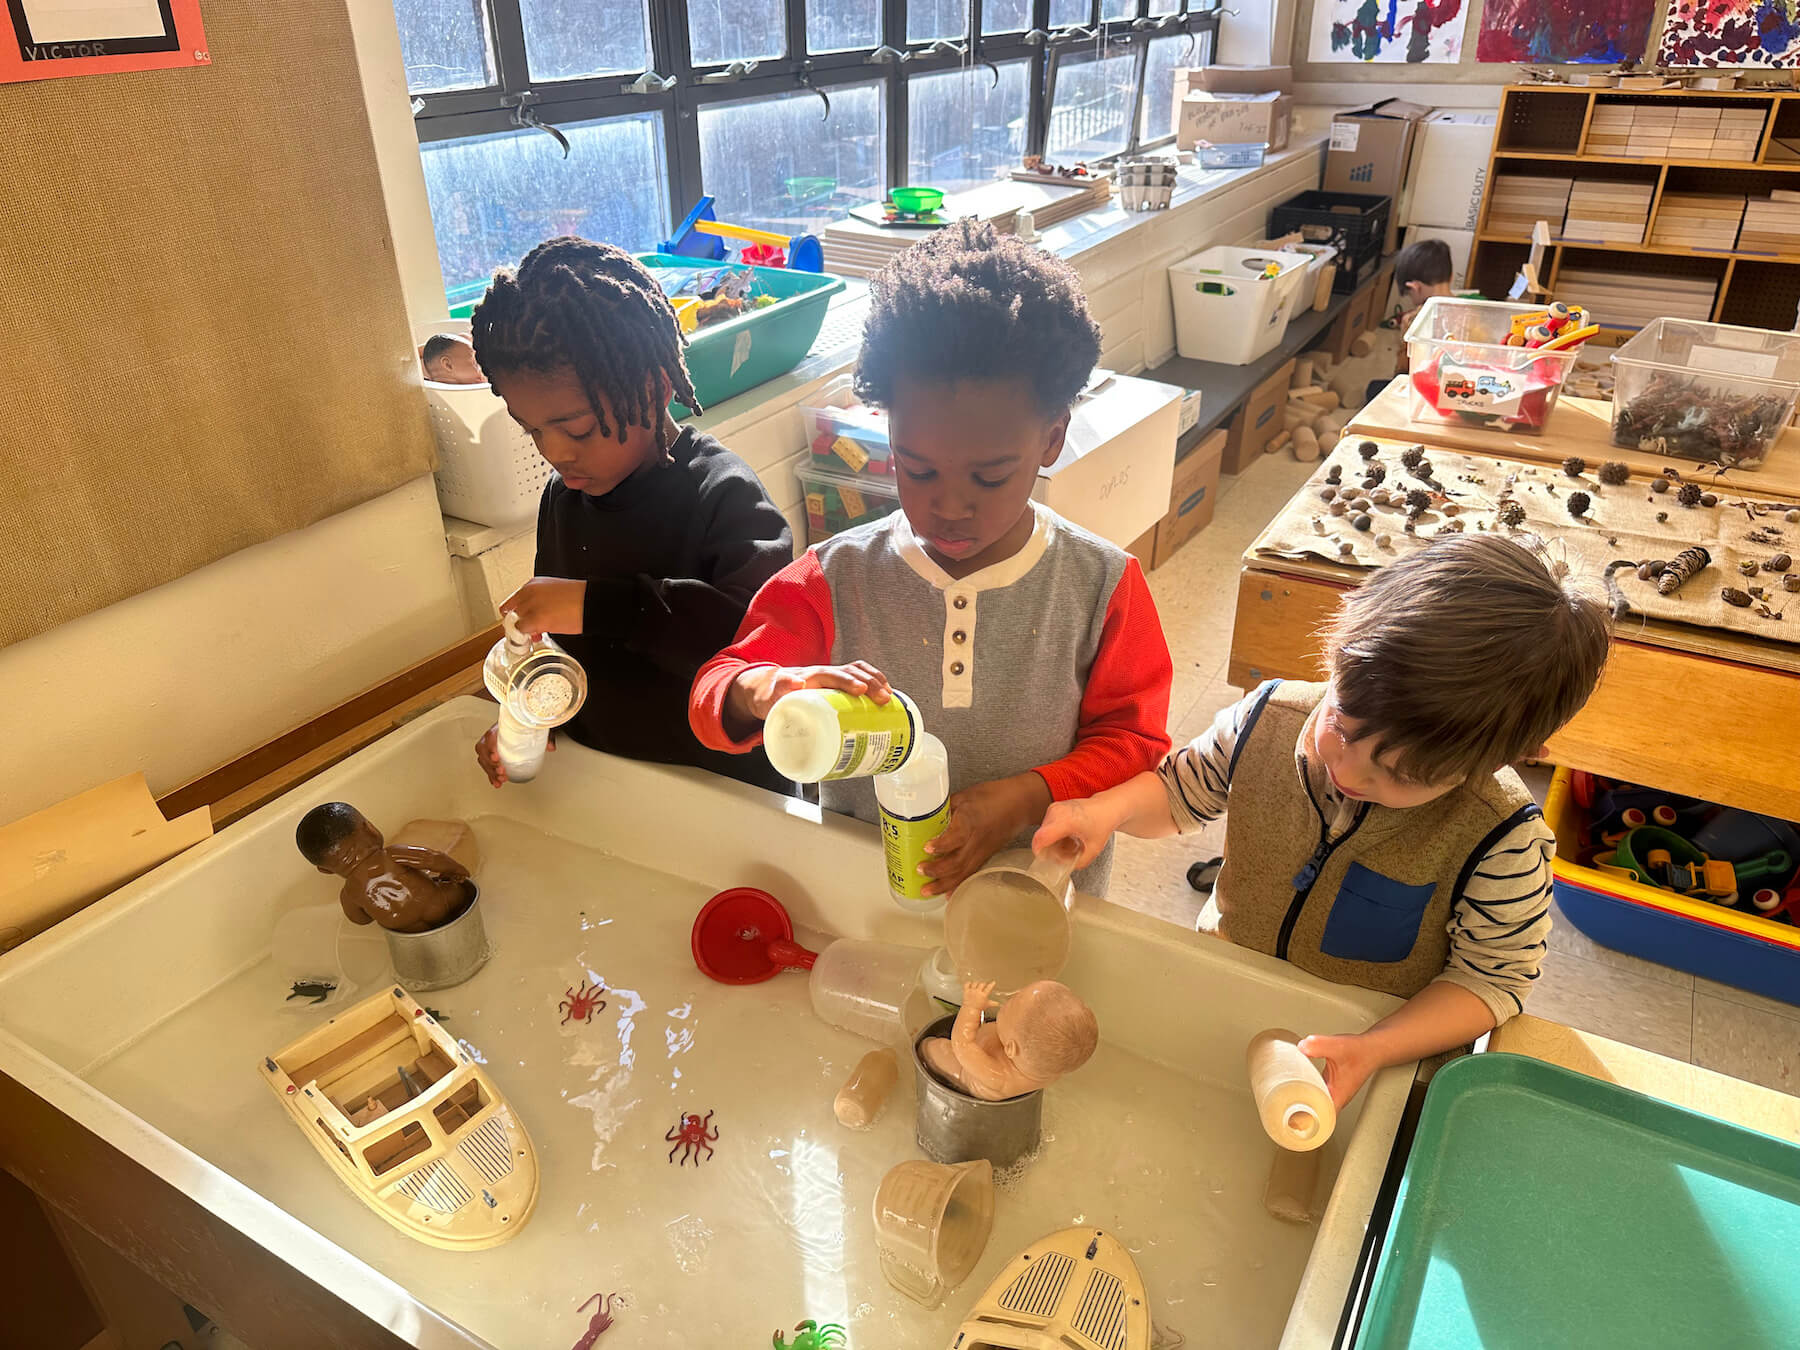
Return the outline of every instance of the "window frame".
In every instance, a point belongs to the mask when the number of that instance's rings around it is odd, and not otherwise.
[[[905,184],[910,156],[908,85],[910,76],[1023,60],[1029,65],[1027,153],[1042,153],[1057,69],[1065,57],[1093,49],[1097,36],[1107,49],[1126,46],[1134,53],[1137,94],[1125,156],[1173,141],[1173,135],[1142,143],[1142,103],[1148,44],[1153,37],[1191,33],[1196,53],[1216,51],[1223,0],[1184,0],[1176,13],[1150,18],[1147,0],[1134,0],[1131,16],[1100,22],[1100,0],[1088,0],[1088,24],[1050,32],[1046,25],[1050,0],[1031,0],[1028,30],[987,36],[980,29],[986,0],[969,0],[972,34],[958,41],[906,42],[906,0],[883,0],[880,46],[812,55],[806,49],[806,0],[783,0],[787,54],[739,72],[724,64],[698,65],[691,63],[686,0],[648,0],[648,27],[653,60],[650,70],[538,83],[530,79],[520,0],[481,0],[492,41],[496,81],[481,89],[411,94],[420,143],[496,134],[539,122],[552,126],[648,112],[660,114],[671,211],[677,219],[703,195],[697,112],[709,104],[788,94],[808,87],[829,96],[833,87],[877,81],[882,89],[887,187]],[[642,93],[629,89],[644,80]]]

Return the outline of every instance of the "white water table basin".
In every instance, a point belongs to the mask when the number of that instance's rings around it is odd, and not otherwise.
[[[1000,1179],[993,1236],[972,1276],[933,1313],[890,1290],[879,1273],[869,1209],[880,1176],[916,1151],[909,1073],[872,1131],[846,1131],[831,1114],[834,1091],[871,1044],[816,1020],[799,973],[741,989],[711,983],[694,968],[687,939],[694,913],[716,890],[758,885],[781,899],[812,946],[836,935],[936,946],[942,925],[902,913],[886,899],[880,844],[872,828],[710,776],[620,761],[565,744],[535,784],[491,790],[471,755],[493,709],[465,698],[421,718],[0,961],[0,1069],[300,1272],[418,1348],[569,1346],[589,1323],[576,1308],[593,1293],[621,1294],[603,1346],[758,1346],[805,1318],[844,1324],[861,1350],[944,1348],[965,1311],[1017,1250],[1049,1231],[1080,1223],[1112,1230],[1136,1256],[1157,1326],[1195,1345],[1318,1347],[1332,1342],[1411,1077],[1410,1066],[1382,1072],[1344,1114],[1323,1156],[1330,1201],[1316,1227],[1277,1222],[1260,1203],[1271,1154],[1248,1093],[1243,1050],[1259,1029],[1360,1030],[1395,1006],[1386,996],[1324,983],[1273,960],[1085,897],[1078,903],[1075,951],[1064,977],[1097,1011],[1103,1044],[1091,1063],[1047,1093],[1040,1156]],[[537,1146],[542,1187],[535,1213],[514,1239],[485,1252],[440,1252],[389,1229],[331,1175],[259,1077],[261,1060],[330,1015],[292,1001],[267,951],[276,920],[294,908],[331,902],[338,882],[309,868],[292,843],[300,815],[324,800],[347,800],[388,831],[415,817],[470,819],[485,855],[481,901],[496,955],[470,982],[421,997],[482,1062]],[[666,1134],[688,1113],[712,1113],[712,1157],[671,1162]],[[607,1003],[587,1021],[566,1018],[566,996],[586,980]]]

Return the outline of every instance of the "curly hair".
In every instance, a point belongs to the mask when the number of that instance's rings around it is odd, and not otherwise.
[[[701,410],[682,355],[685,341],[673,309],[657,280],[630,253],[611,245],[566,236],[542,243],[526,255],[516,272],[500,269],[471,316],[472,340],[477,361],[490,381],[513,371],[549,372],[572,369],[596,414],[602,435],[621,439],[629,426],[653,427],[663,450],[664,410],[653,397],[657,375],[666,379],[675,398],[698,415]],[[620,425],[609,426],[608,409]]]
[[[970,219],[951,224],[895,258],[872,282],[872,308],[865,325],[855,390],[867,402],[886,407],[899,377],[938,381],[965,379],[1016,379],[1028,382],[1037,405],[1048,417],[1058,417],[1071,407],[1101,356],[1100,330],[1090,317],[1078,275],[1062,260]]]

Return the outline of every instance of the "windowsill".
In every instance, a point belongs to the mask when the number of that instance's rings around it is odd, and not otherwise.
[[[1205,171],[1193,166],[1182,167],[1170,207],[1166,211],[1128,212],[1113,197],[1106,206],[1040,232],[1039,245],[1074,263],[1085,253],[1126,237],[1133,231],[1181,217],[1211,197],[1284,168],[1307,155],[1316,156],[1327,137],[1327,125],[1301,127],[1313,111],[1328,125],[1329,109],[1297,109],[1288,147],[1269,156],[1263,165],[1255,169]],[[802,362],[791,371],[712,408],[690,424],[729,443],[734,433],[798,403],[819,384],[853,370],[859,348],[861,325],[869,304],[867,282],[848,278],[845,290],[833,299],[820,338]],[[535,529],[534,520],[503,529],[446,517],[446,537],[451,555],[470,559]]]

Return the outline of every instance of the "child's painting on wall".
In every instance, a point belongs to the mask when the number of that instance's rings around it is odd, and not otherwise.
[[[1542,65],[1572,63],[1616,64],[1628,60],[1641,60],[1645,54],[1655,0],[1487,0],[1476,45],[1479,62]]]
[[[1662,66],[1676,68],[1741,66],[1788,67],[1800,65],[1800,0],[1670,0],[1657,61]]]
[[[1309,56],[1311,62],[1350,62],[1455,64],[1460,60],[1468,8],[1462,0],[1317,0]]]

